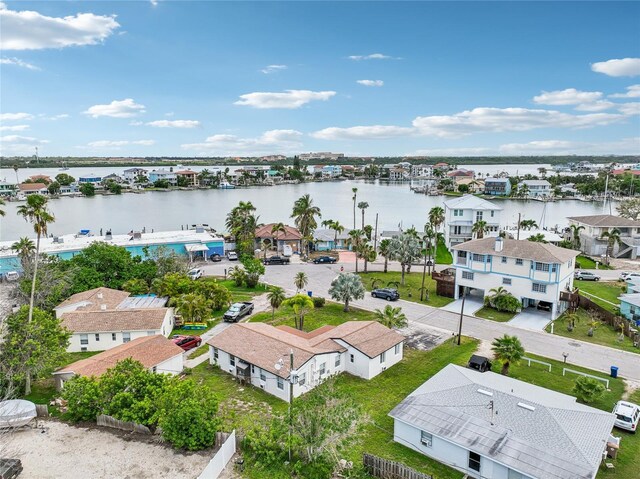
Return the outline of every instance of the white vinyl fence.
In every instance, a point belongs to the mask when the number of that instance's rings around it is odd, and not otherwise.
[[[234,430],[226,439],[220,448],[203,471],[198,477],[198,479],[217,479],[220,474],[225,468],[227,464],[235,453],[236,451],[236,435]]]

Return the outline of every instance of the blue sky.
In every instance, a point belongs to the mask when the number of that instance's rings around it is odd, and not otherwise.
[[[636,2],[405,2],[196,2],[159,0],[108,2],[85,1],[7,2],[0,4],[1,83],[0,88],[2,155],[32,154],[37,145],[42,156],[241,156],[335,150],[351,155],[453,155],[640,154],[640,4]]]

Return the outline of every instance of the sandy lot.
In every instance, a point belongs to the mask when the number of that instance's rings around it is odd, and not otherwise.
[[[100,430],[70,426],[64,423],[53,421],[44,421],[45,433],[36,429],[16,432],[12,437],[9,447],[22,462],[24,469],[20,479],[51,479],[72,478],[95,479],[113,478],[132,479],[170,478],[175,479],[195,479],[209,462],[212,452],[198,454],[178,453],[167,447],[129,439],[126,434],[114,434]]]

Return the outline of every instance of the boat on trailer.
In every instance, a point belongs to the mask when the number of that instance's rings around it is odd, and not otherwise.
[[[31,421],[37,417],[36,407],[34,403],[26,400],[17,399],[15,400],[7,400],[0,402],[0,429],[16,428],[28,425]]]

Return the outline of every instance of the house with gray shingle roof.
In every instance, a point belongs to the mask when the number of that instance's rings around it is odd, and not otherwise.
[[[570,226],[574,226],[579,229],[580,245],[581,251],[588,255],[598,257],[605,255],[608,245],[607,239],[601,239],[604,233],[617,229],[620,235],[621,243],[613,245],[613,250],[611,256],[618,258],[625,258],[636,259],[638,255],[640,247],[640,221],[634,220],[616,215],[594,215],[571,217],[567,218]]]
[[[577,403],[576,398],[491,372],[484,373],[450,364],[414,391],[388,414],[394,419],[394,441],[406,446],[475,478],[493,479],[593,479],[597,474],[615,419],[614,414]]]

